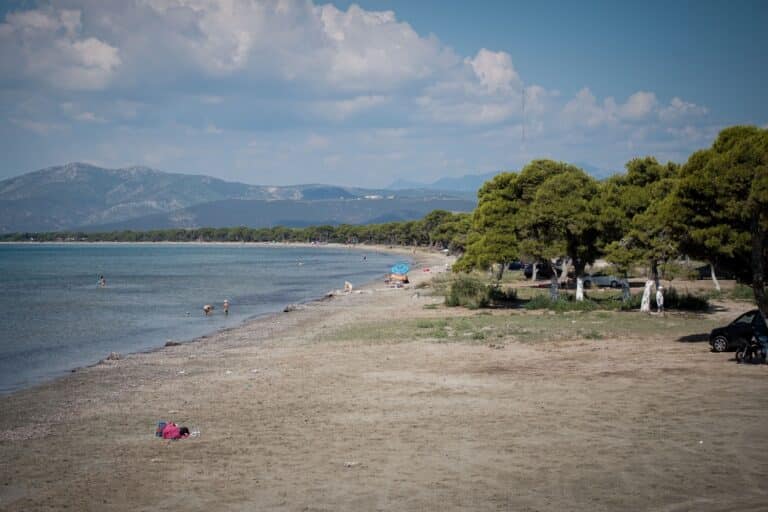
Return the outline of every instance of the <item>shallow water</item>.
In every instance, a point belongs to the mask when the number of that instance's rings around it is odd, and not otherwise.
[[[0,392],[10,392],[62,374],[75,367],[94,363],[113,351],[122,353],[142,351],[162,346],[169,339],[184,341],[237,324],[258,315],[281,310],[287,304],[315,299],[332,289],[342,289],[346,279],[357,285],[382,276],[399,259],[392,255],[337,248],[315,247],[256,246],[247,244],[217,245],[193,244],[0,244]],[[217,307],[208,318],[201,312],[205,303]],[[226,317],[220,307],[225,298],[230,301],[230,314]],[[106,288],[98,287],[97,280],[102,273],[106,279]]]

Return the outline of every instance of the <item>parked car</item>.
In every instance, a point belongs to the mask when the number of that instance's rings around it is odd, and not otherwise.
[[[518,261],[514,261],[508,264],[508,270],[514,271],[524,269],[524,265],[522,262]]]
[[[553,275],[553,266],[548,262],[539,262],[537,268],[537,279],[550,279]],[[533,269],[533,265],[529,263],[524,266],[523,270],[524,276],[528,279],[532,278]],[[561,271],[561,267],[554,267],[557,271],[559,276]]]
[[[593,286],[602,287],[618,288],[622,287],[622,283],[627,283],[626,279],[610,275],[594,274],[592,275],[587,275],[583,277],[584,286],[587,287]]]
[[[722,352],[736,349],[743,343],[750,340],[757,330],[759,332],[765,332],[766,328],[765,320],[759,310],[755,309],[743,314],[726,326],[717,328],[712,330],[709,337],[709,342],[713,352]]]
[[[702,280],[707,279],[711,279],[711,268],[709,265],[706,265],[695,268],[694,270],[698,279]],[[729,271],[723,270],[719,268],[715,268],[716,277],[719,279],[735,279],[736,277],[734,273]]]

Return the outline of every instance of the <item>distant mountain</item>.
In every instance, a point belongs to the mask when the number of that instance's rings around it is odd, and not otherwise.
[[[399,179],[389,185],[388,189],[392,190],[415,189],[421,189],[439,191],[467,192],[475,194],[482,184],[495,176],[498,172],[489,173],[476,175],[472,174],[454,178],[450,177],[441,178],[431,183],[423,183]]]
[[[491,179],[501,171],[482,174],[470,174],[455,178],[449,177],[442,178],[430,183],[421,182],[399,179],[390,184],[387,188],[390,190],[426,190],[452,192],[472,193],[474,197],[480,187],[487,181]],[[589,174],[598,179],[604,179],[616,173],[615,171],[604,169],[585,162],[577,162],[572,164],[582,169]]]
[[[191,214],[189,208],[200,205],[218,203],[218,209],[232,207],[238,201],[256,201],[263,205],[257,209],[265,213],[270,202],[283,202],[301,201],[304,206],[297,209],[304,217],[290,217],[298,223],[317,224],[322,217],[315,215],[309,205],[329,201],[350,201],[365,197],[374,198],[394,196],[391,191],[365,189],[316,184],[289,186],[262,186],[224,181],[210,176],[167,173],[143,167],[132,167],[120,169],[107,169],[83,163],[73,163],[49,168],[0,181],[0,232],[51,231],[80,228],[92,230],[92,226],[129,225],[132,220],[144,219],[139,222],[148,229],[167,225],[164,219],[183,218]],[[427,191],[410,190],[397,192],[396,198],[411,198],[416,200],[462,198],[461,194],[453,195]],[[147,219],[155,219],[164,225],[152,226]],[[230,216],[233,225],[247,224]],[[387,215],[393,212],[377,211],[377,215]],[[211,215],[200,215],[201,220]],[[366,218],[362,215],[353,218]]]
[[[86,226],[83,231],[147,230],[152,229],[244,226],[254,227],[270,227],[274,226],[301,227],[312,225],[366,224],[419,219],[435,209],[442,209],[450,211],[472,211],[476,202],[462,199],[445,199],[433,198],[425,199],[411,198],[373,199],[357,198],[314,201],[302,200],[279,200],[271,201],[230,199],[205,203],[167,213],[146,216],[110,224]]]
[[[601,168],[585,162],[578,162],[573,164],[582,169],[589,174],[599,180],[606,178],[618,172],[623,172],[623,170],[617,171],[613,171]]]

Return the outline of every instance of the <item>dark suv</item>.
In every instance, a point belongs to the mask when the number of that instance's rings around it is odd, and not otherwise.
[[[762,314],[757,310],[752,310],[743,314],[726,326],[717,328],[711,331],[709,338],[709,342],[714,352],[722,352],[738,348],[744,341],[748,341],[756,332],[761,333],[766,332],[766,325]]]
[[[553,267],[551,263],[547,262],[539,262],[537,266],[537,280],[549,279],[553,276]],[[525,278],[530,279],[532,278],[533,270],[533,265],[530,263],[524,265],[523,272]],[[556,270],[559,275],[562,270],[560,266],[555,266],[554,270]]]

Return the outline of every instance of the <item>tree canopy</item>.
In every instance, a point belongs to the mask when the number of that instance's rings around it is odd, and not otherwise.
[[[710,261],[734,273],[739,280],[753,286],[756,302],[762,311],[768,315],[768,301],[765,294],[765,271],[768,266],[768,176],[768,130],[747,126],[736,126],[723,130],[718,136],[711,148],[695,152],[681,169],[678,183],[668,200],[662,205],[682,251],[690,256]]]

